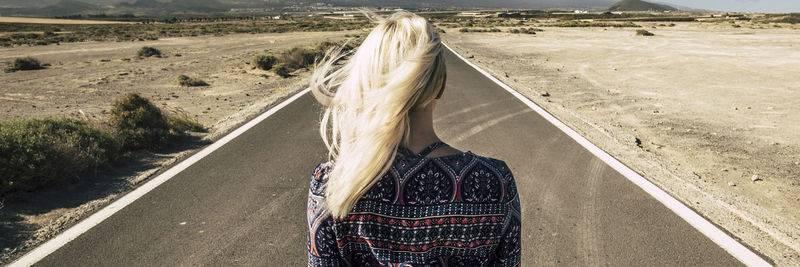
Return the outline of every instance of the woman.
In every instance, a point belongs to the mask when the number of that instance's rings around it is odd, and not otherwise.
[[[520,205],[512,173],[503,161],[457,150],[441,141],[433,129],[433,112],[444,90],[446,77],[443,46],[436,30],[423,18],[408,12],[397,12],[388,18],[382,19],[344,66],[337,68],[333,65],[341,56],[341,51],[335,51],[320,64],[311,79],[311,88],[316,98],[327,107],[321,121],[320,132],[328,148],[330,161],[318,165],[313,172],[308,201],[308,254],[310,266],[496,266],[517,266],[520,262]]]

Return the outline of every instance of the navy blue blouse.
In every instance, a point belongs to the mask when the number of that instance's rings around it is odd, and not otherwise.
[[[326,174],[332,166],[331,162],[320,163],[314,170],[310,184],[308,203],[308,266],[520,266],[521,250],[521,226],[520,203],[514,178],[506,163],[500,160],[476,155],[469,152],[439,157],[425,158],[428,153],[445,144],[437,141],[418,154],[404,148],[400,149],[390,170],[377,181],[355,205],[352,211],[343,219],[334,219],[324,212]]]

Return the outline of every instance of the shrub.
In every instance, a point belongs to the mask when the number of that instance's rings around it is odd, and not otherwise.
[[[290,77],[291,75],[289,69],[283,64],[279,64],[274,68],[274,72],[278,75],[284,78]]]
[[[268,70],[272,69],[273,65],[276,63],[277,59],[276,57],[269,55],[255,55],[252,60],[252,64],[256,67],[263,70]]]
[[[161,54],[160,50],[156,49],[156,48],[144,46],[138,50],[137,55],[139,57],[149,57],[154,56],[159,57],[162,55]]]
[[[654,36],[654,34],[646,30],[637,30],[636,33],[637,36]]]
[[[159,109],[148,100],[135,93],[131,93],[115,101],[111,109],[111,122],[123,144],[123,148],[127,150],[146,149],[154,150],[163,147],[169,139],[170,127],[165,117]]]
[[[0,155],[0,196],[16,191],[28,191],[44,186],[60,184],[73,179],[80,173],[98,168],[104,164],[117,158],[120,151],[119,143],[109,134],[92,127],[84,121],[63,118],[59,119],[48,118],[46,119],[22,119],[0,122]]]
[[[317,60],[322,58],[324,56],[324,52],[323,52],[318,49],[307,49],[299,47],[295,47],[280,54],[278,58],[278,62],[283,64],[284,67],[290,70],[295,70],[308,67],[314,64]]]
[[[202,86],[208,86],[209,84],[202,80],[184,75],[179,75],[176,80],[177,84],[181,86],[187,87]]]
[[[30,70],[35,70],[42,69],[43,67],[39,61],[33,58],[29,57],[24,57],[26,58],[17,58],[13,61],[12,65],[8,68],[7,67],[7,72],[19,71]]]
[[[206,132],[205,127],[195,119],[187,116],[179,115],[167,116],[167,121],[169,125],[171,134],[182,134],[188,131],[193,132]]]

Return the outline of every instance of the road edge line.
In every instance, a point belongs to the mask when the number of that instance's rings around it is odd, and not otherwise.
[[[13,262],[9,266],[13,267],[20,266],[31,266],[97,225],[117,212],[138,199],[208,155],[215,151],[237,137],[258,124],[292,102],[309,92],[311,88],[306,88],[236,129],[200,151],[167,170],[116,200],[100,210],[96,212],[27,253]]]
[[[741,262],[748,266],[772,266],[772,265],[742,244],[681,202],[670,195],[594,144],[561,121],[526,97],[465,58],[449,46],[442,42],[445,47],[466,63],[498,85],[506,90],[574,140],[586,149],[646,192],[715,243]]]

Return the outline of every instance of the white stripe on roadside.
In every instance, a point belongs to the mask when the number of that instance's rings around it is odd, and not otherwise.
[[[676,199],[592,143],[529,99],[468,60],[447,45],[443,43],[447,48],[463,61],[513,95],[593,154],[653,197],[675,213],[730,254],[746,265],[751,266],[773,266],[733,238],[728,235],[710,222]]]
[[[34,264],[111,216],[112,215],[138,199],[173,177],[216,150],[229,142],[297,99],[310,91],[310,88],[306,88],[233,131],[222,138],[171,168],[115,201],[71,227],[45,243],[40,245],[9,265],[13,267],[20,266],[29,266]]]

